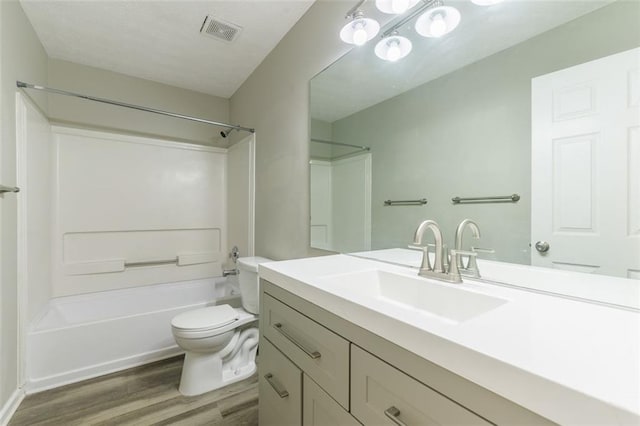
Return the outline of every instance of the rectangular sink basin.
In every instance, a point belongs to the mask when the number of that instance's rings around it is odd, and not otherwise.
[[[380,270],[370,270],[323,277],[319,280],[323,288],[335,294],[346,298],[363,305],[376,305],[385,304],[417,310],[425,314],[445,319],[447,322],[460,323],[492,310],[504,304],[508,300],[467,290],[448,283],[435,283],[417,276],[413,277]]]

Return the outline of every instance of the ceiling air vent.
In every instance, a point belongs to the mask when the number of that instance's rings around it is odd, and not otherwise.
[[[201,34],[228,43],[233,42],[237,37],[243,28],[232,23],[215,18],[209,14],[205,19],[200,30]]]

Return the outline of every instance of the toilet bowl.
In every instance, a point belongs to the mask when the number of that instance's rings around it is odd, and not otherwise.
[[[176,342],[185,352],[185,356],[179,390],[184,395],[193,396],[217,389],[251,376],[256,370],[255,358],[258,344],[257,316],[259,308],[259,279],[257,273],[258,264],[272,260],[260,257],[238,258],[238,275],[242,304],[242,308],[234,308],[229,305],[219,305],[189,311],[176,316],[171,321],[172,332]]]

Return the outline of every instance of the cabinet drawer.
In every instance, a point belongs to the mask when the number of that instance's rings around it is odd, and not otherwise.
[[[296,366],[265,339],[260,339],[259,378],[259,425],[268,426],[300,425],[302,417],[302,373]]]
[[[400,371],[352,344],[351,349],[351,413],[364,424],[392,424],[413,426],[440,425],[491,425],[485,420]]]
[[[331,331],[268,295],[264,293],[261,319],[263,326],[263,334],[279,349],[297,365],[345,409],[349,410],[349,342]]]
[[[361,424],[305,374],[303,374],[303,426],[360,426]]]

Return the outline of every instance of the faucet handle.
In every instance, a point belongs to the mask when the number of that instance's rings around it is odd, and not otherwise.
[[[423,256],[422,261],[420,268],[421,271],[431,271],[432,267],[430,263],[429,254],[429,249],[431,245],[432,244],[428,244],[424,246],[408,245],[409,250],[410,249],[416,250],[420,250],[423,252]]]
[[[486,253],[491,254],[495,253],[495,249],[490,248],[486,248],[474,247],[472,245],[471,250],[472,252],[481,253]]]
[[[478,253],[474,251],[464,251],[460,250],[457,251],[458,255],[463,255],[468,257],[468,259],[466,267],[463,266],[463,272],[470,273],[472,278],[480,278],[480,275],[477,263],[477,257]]]

